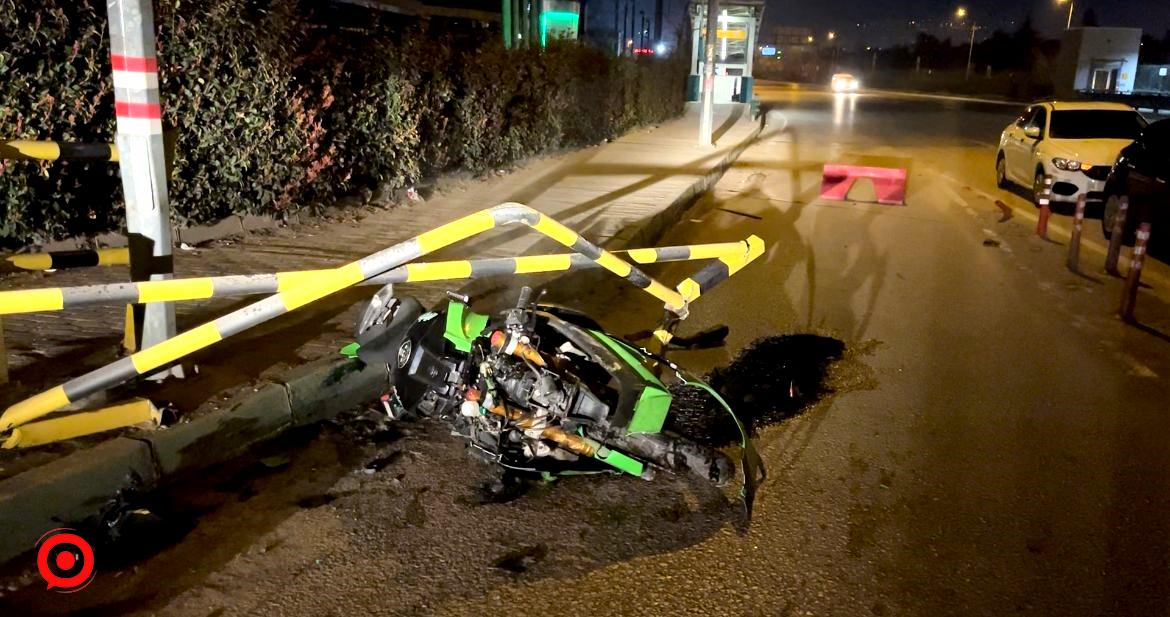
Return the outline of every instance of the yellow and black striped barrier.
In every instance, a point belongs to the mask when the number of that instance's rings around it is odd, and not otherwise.
[[[714,287],[734,274],[763,254],[765,247],[763,240],[757,236],[752,235],[738,244],[737,251],[720,256],[714,261],[680,283],[677,287],[678,291],[689,303],[699,298],[702,294],[710,292]],[[662,325],[653,331],[652,335],[659,345],[659,351],[664,351],[674,337],[673,330],[679,320],[669,313]]]
[[[129,265],[129,248],[86,249],[10,255],[4,259],[16,267],[25,270],[50,270],[85,267],[121,265]]]
[[[5,432],[43,417],[81,399],[155,370],[240,332],[368,279],[379,276],[422,256],[494,228],[516,224],[524,224],[564,245],[663,301],[667,310],[679,318],[686,318],[688,302],[684,295],[667,287],[628,262],[588,241],[558,222],[522,204],[506,203],[464,217],[336,269],[318,271],[268,297],[57,386],[11,406],[0,417],[0,431]],[[751,259],[727,260],[724,278]],[[455,267],[444,266],[445,272],[431,274],[435,276],[450,276],[456,273]],[[750,239],[745,254],[753,252]],[[701,293],[704,283],[696,281]],[[642,252],[637,254],[647,258],[650,253]],[[457,272],[467,272],[464,265]],[[757,247],[763,244],[756,238]]]
[[[252,275],[236,275],[23,290],[0,291],[0,315],[62,310],[96,304],[170,302],[232,297],[280,292],[328,274],[330,270],[308,270]],[[480,278],[490,276],[554,272],[601,267],[597,262],[578,252],[505,258],[412,263],[397,267],[386,273],[361,281],[359,285],[378,285]],[[647,264],[731,257],[742,254],[748,247],[747,241],[638,249],[616,252],[639,264]]]
[[[11,140],[0,143],[0,159],[15,160],[43,160],[47,161],[70,160],[80,160],[110,162],[119,162],[119,153],[116,145],[33,140]]]
[[[716,285],[733,275],[758,257],[763,254],[765,247],[762,239],[753,235],[746,240],[747,250],[741,253],[722,256],[693,275],[682,281],[677,287],[678,291],[689,303],[699,298],[703,293],[707,293]]]

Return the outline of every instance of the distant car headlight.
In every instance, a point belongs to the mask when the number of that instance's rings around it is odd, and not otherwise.
[[[854,79],[850,81],[849,88],[851,90],[855,90],[859,89],[859,81],[855,79]]]
[[[1079,160],[1062,158],[1060,157],[1055,157],[1051,160],[1054,166],[1059,169],[1067,171],[1077,171],[1081,170],[1081,163]]]

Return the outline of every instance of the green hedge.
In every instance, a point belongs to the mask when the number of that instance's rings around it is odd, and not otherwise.
[[[681,113],[686,69],[683,60],[622,60],[581,45],[556,45],[544,50],[503,50],[497,31],[479,26],[453,27],[442,21],[416,22],[362,9],[317,8],[324,3],[289,0],[157,0],[156,5],[164,124],[179,131],[170,201],[176,226],[209,223],[233,214],[275,215],[327,206],[342,196],[372,187],[401,188],[450,169],[487,170],[554,149],[596,143],[638,125],[662,121]],[[104,2],[93,0],[0,0],[0,138],[112,142],[114,121]],[[122,221],[121,187],[113,164],[0,162],[0,246],[15,247],[54,239],[120,229]]]

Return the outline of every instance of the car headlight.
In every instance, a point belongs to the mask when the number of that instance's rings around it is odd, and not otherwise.
[[[1051,160],[1054,166],[1059,169],[1067,171],[1079,171],[1081,168],[1081,162],[1077,160],[1058,157],[1055,157]]]

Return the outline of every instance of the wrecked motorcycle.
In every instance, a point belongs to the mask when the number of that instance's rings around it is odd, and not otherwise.
[[[468,298],[449,292],[445,307],[428,311],[413,297],[396,297],[388,284],[370,300],[356,328],[355,355],[368,364],[386,364],[394,389],[382,399],[395,418],[407,414],[442,419],[480,456],[510,471],[552,476],[612,471],[650,479],[657,470],[694,473],[721,486],[733,476],[735,466],[723,452],[665,430],[675,387],[692,387],[707,391],[726,411],[741,433],[742,498],[748,512],[765,471],[744,426],[715,390],[663,357],[605,331],[593,318],[569,308],[530,301],[531,291],[525,286],[516,305],[491,316],[471,311]],[[721,344],[727,328],[690,338],[670,337],[675,348]]]

